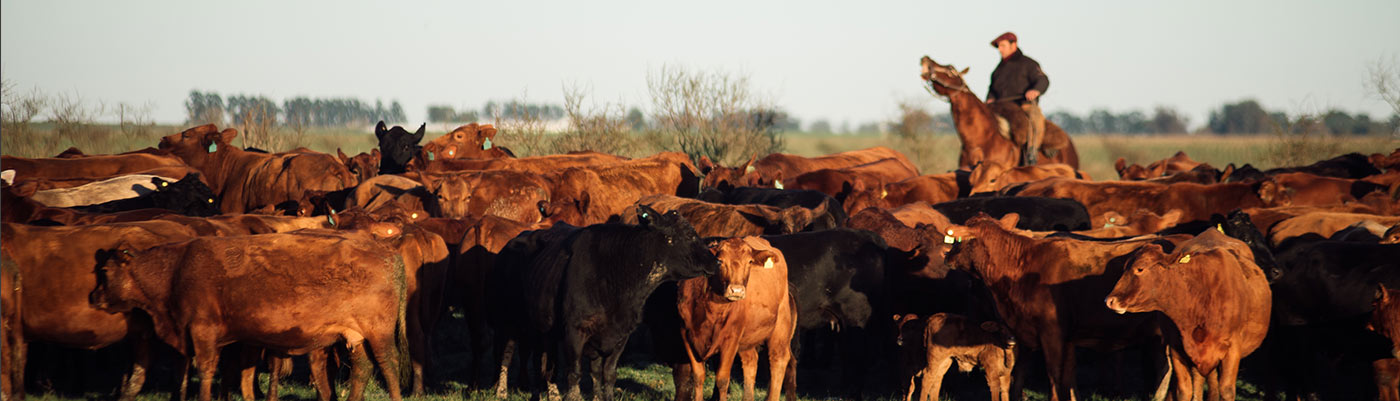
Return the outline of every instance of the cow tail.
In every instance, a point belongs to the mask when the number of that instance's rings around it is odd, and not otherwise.
[[[395,287],[398,298],[398,306],[395,339],[397,352],[398,378],[401,388],[411,388],[413,369],[407,333],[406,317],[407,313],[407,281],[404,262],[401,254],[395,254],[392,264],[395,278]]]

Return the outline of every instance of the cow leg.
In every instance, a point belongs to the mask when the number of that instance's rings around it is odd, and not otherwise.
[[[280,378],[285,375],[282,374],[284,368],[289,368],[291,364],[290,358],[284,357],[272,357],[269,362],[270,366],[269,380],[269,384],[266,396],[267,401],[278,401],[278,390],[280,383]]]
[[[1204,376],[1200,373],[1198,368],[1193,367],[1191,370],[1193,391],[1191,401],[1202,401],[1204,396],[1204,386],[1205,380]]]
[[[212,397],[212,387],[214,375],[218,367],[219,357],[219,349],[213,340],[214,336],[198,336],[192,335],[194,346],[194,359],[195,365],[198,370],[200,380],[199,401],[210,401]]]
[[[1168,395],[1171,383],[1171,378],[1173,373],[1170,351],[1164,348],[1160,348],[1158,352],[1149,352],[1153,358],[1153,367],[1159,367],[1152,372],[1155,376],[1151,377],[1159,377],[1158,383],[1153,390],[1153,396],[1152,401],[1165,401]]]
[[[132,347],[133,366],[130,374],[123,383],[120,400],[130,400],[135,398],[138,394],[143,386],[146,374],[151,364],[150,357],[150,351],[151,341],[149,337],[144,335],[138,335],[130,339]]]
[[[391,400],[396,401],[401,401],[400,369],[407,368],[398,364],[399,350],[394,345],[393,335],[368,337],[366,341],[373,350],[380,369],[384,377]]]
[[[755,397],[755,383],[758,365],[758,349],[755,347],[740,351],[738,355],[742,369],[744,382],[743,385],[743,401],[753,401]],[[772,393],[770,387],[770,398],[775,397]]]
[[[1236,349],[1232,348],[1220,364],[1216,370],[1218,374],[1218,387],[1212,387],[1219,395],[1218,399],[1226,401],[1234,401],[1236,398],[1236,381],[1241,357]]]
[[[351,368],[351,373],[349,381],[350,390],[347,399],[349,401],[359,401],[363,400],[363,396],[364,388],[370,376],[371,364],[367,353],[365,349],[366,345],[362,343],[356,345],[350,346]],[[393,381],[386,372],[386,381]]]
[[[1378,399],[1381,401],[1400,401],[1400,374],[1397,374],[1396,368],[1400,366],[1400,360],[1393,358],[1380,359],[1373,362],[1374,378],[1378,391]]]
[[[601,386],[595,382],[595,396],[601,392],[603,401],[612,401],[617,375],[617,364],[620,359],[622,346],[618,346],[614,352],[605,357],[602,366],[602,381]]]
[[[1067,350],[1068,346],[1063,342],[1058,340],[1058,335],[1049,337],[1054,340],[1046,341],[1041,341],[1044,345],[1043,350],[1050,387],[1050,399],[1053,401],[1073,401],[1065,383],[1064,370],[1066,363],[1067,354],[1072,354],[1073,350]]]
[[[411,394],[416,397],[422,396],[424,391],[423,376],[424,366],[431,352],[427,347],[427,334],[423,329],[423,325],[420,301],[416,295],[408,300],[406,322],[408,329],[407,335],[409,341],[410,361],[412,372]],[[375,355],[381,354],[377,347]]]
[[[308,355],[311,379],[318,392],[318,401],[331,401],[333,397],[332,386],[327,372],[328,358],[328,352],[333,352],[332,348],[328,347],[323,349],[310,351]]]
[[[921,392],[921,401],[938,401],[940,398],[939,393],[941,389],[941,383],[947,371],[951,366],[953,361],[950,357],[946,355],[930,353],[928,360],[928,364],[923,371],[922,387]]]
[[[542,387],[549,400],[552,401],[559,400],[561,397],[558,386],[554,381],[555,374],[554,373],[557,366],[557,362],[551,360],[551,354],[546,351],[538,351],[538,358],[536,383],[532,387],[538,389]]]
[[[1174,348],[1169,348],[1169,361],[1171,365],[1171,371],[1174,377],[1175,389],[1173,396],[1176,401],[1191,401],[1193,396],[1194,387],[1192,369],[1186,365],[1183,354]]]
[[[798,401],[798,399],[795,391],[796,387],[797,367],[796,368],[797,360],[795,353],[791,358],[788,359],[786,371],[784,373],[784,382],[783,387],[785,390],[785,401]]]
[[[498,347],[501,351],[501,357],[498,376],[495,388],[495,394],[497,398],[503,398],[507,397],[507,385],[508,371],[512,360],[516,345],[515,340],[505,339],[501,332],[497,334],[503,338],[498,343]],[[473,332],[474,337],[478,334]]]
[[[689,363],[672,363],[671,367],[673,379],[673,383],[676,390],[674,401],[687,401],[693,398],[691,392],[693,385],[692,375]]]
[[[574,329],[566,329],[565,339],[560,362],[560,366],[563,370],[565,381],[565,393],[564,400],[569,401],[583,401],[579,384],[582,373],[582,355],[585,339]]]
[[[1028,363],[1017,363],[1012,368],[1012,375],[1010,387],[1008,393],[1008,401],[1020,401],[1024,399],[1024,386],[1026,373],[1028,369]],[[1028,347],[1018,347],[1012,351],[1016,353],[1029,352]],[[1017,361],[1025,361],[1025,356],[1017,355],[1016,358]]]
[[[691,377],[688,383],[690,390],[689,401],[703,401],[703,388],[705,376],[705,367],[704,360],[698,358],[689,340],[686,340],[685,346],[687,355],[689,359],[688,373]],[[680,386],[679,382],[677,382],[677,386]],[[678,387],[678,395],[680,392]]]
[[[11,384],[5,396],[17,399],[23,399],[25,395],[24,384],[25,379],[24,374],[27,361],[27,344],[23,337],[23,331],[22,327],[13,327],[3,335],[7,340],[7,344],[9,347],[6,351],[4,356],[9,363],[9,371],[5,373]]]
[[[182,363],[180,364],[181,378],[178,391],[178,400],[183,401],[188,400],[187,395],[189,376],[189,370],[191,363],[191,358],[182,354],[177,359]]]
[[[256,380],[258,363],[261,358],[263,352],[262,348],[246,345],[239,350],[239,357],[237,362],[239,363],[240,389],[240,393],[245,401],[252,401],[256,399],[254,393],[254,388]]]
[[[715,382],[716,386],[716,395],[715,399],[719,401],[728,401],[730,378],[732,374],[733,363],[738,351],[738,339],[736,338],[721,346],[720,351],[720,364],[716,374],[716,378]]]
[[[784,388],[783,383],[785,379],[791,359],[790,350],[789,346],[785,343],[775,344],[769,346],[767,351],[770,365],[770,376],[769,391],[767,399],[770,401],[779,401],[782,392],[786,391],[789,397],[795,398],[795,388]],[[790,335],[785,339],[790,339]]]

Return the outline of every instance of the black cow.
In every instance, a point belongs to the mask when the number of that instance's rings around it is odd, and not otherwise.
[[[709,202],[735,205],[746,204],[759,204],[784,208],[797,206],[815,210],[825,205],[825,212],[817,216],[805,227],[804,231],[825,230],[843,226],[848,218],[840,202],[822,192],[813,190],[790,190],[771,188],[749,187],[733,187],[726,183],[717,188],[710,188],[700,194],[697,199]]]
[[[578,385],[583,360],[592,360],[595,393],[600,391],[598,399],[611,400],[619,357],[629,335],[641,321],[644,302],[658,286],[665,282],[711,274],[719,268],[719,262],[687,222],[676,212],[659,213],[645,205],[638,205],[638,226],[613,223],[577,228],[558,226],[549,230],[525,233],[510,242],[500,253],[489,277],[488,295],[503,306],[493,310],[492,320],[508,340],[503,346],[503,377],[515,342],[528,349],[562,351],[557,359],[562,369],[567,400],[582,400]],[[498,382],[497,393],[504,392],[504,382]]]
[[[1303,172],[1321,176],[1356,179],[1378,174],[1382,174],[1380,170],[1373,165],[1367,157],[1357,153],[1350,153],[1325,160],[1319,161],[1306,166],[1286,167],[1275,168],[1261,171],[1249,164],[1237,168],[1225,178],[1223,182],[1244,182],[1259,181],[1278,174],[1296,172]]]
[[[1373,308],[1374,295],[1379,285],[1400,286],[1400,245],[1327,240],[1315,235],[1308,238],[1299,238],[1275,255],[1278,266],[1277,278],[1272,281],[1273,306],[1271,327],[1264,348],[1269,366],[1278,370],[1276,375],[1291,398],[1297,396],[1328,399],[1374,399],[1371,369],[1371,361],[1391,357],[1389,339],[1365,328]]]
[[[138,197],[115,200],[93,205],[75,207],[70,209],[88,213],[111,213],[141,209],[164,209],[188,216],[207,217],[219,214],[218,201],[213,191],[200,180],[197,173],[189,173],[184,178],[172,183],[158,177],[152,178],[152,182],[155,186],[155,191]]]
[[[1020,218],[1016,226],[1021,229],[1036,231],[1077,231],[1090,229],[1091,223],[1086,207],[1075,200],[1042,197],[1004,196],[992,196],[988,197],[970,197],[936,204],[931,207],[946,216],[955,224],[961,224],[981,212],[998,219],[1009,213],[1017,213]]]
[[[418,154],[422,147],[418,145],[424,137],[426,124],[421,125],[416,132],[410,133],[400,126],[395,126],[391,129],[386,129],[386,124],[382,120],[376,125],[375,134],[378,140],[378,146],[383,156],[381,160],[379,174],[401,174],[406,172],[406,168],[411,160]]]

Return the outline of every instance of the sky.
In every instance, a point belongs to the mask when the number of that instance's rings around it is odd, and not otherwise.
[[[749,77],[750,89],[805,123],[825,119],[837,127],[894,118],[900,100],[915,100],[937,113],[949,107],[926,94],[917,78],[919,57],[928,55],[940,63],[971,68],[967,83],[982,97],[999,57],[988,41],[1005,31],[1016,32],[1023,52],[1039,61],[1052,82],[1041,107],[1081,114],[1100,108],[1118,113],[1167,106],[1186,114],[1195,128],[1223,104],[1253,98],[1269,109],[1296,114],[1338,109],[1383,118],[1393,111],[1367,88],[1368,67],[1379,61],[1400,67],[1400,0],[1296,1],[925,1],[552,1],[176,1],[0,0],[0,72],[19,89],[77,96],[90,103],[150,105],[155,121],[174,124],[185,120],[184,102],[191,90],[267,96],[278,102],[296,96],[400,100],[411,123],[424,120],[429,103],[477,110],[489,100],[514,99],[563,104],[565,87],[589,92],[587,104],[649,108],[647,77],[664,66]]]

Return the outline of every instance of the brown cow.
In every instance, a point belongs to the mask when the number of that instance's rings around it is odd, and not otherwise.
[[[726,237],[751,236],[770,234],[785,234],[799,232],[810,223],[813,217],[821,212],[799,206],[794,206],[782,209],[771,206],[755,204],[733,205],[713,203],[667,195],[651,195],[637,200],[636,205],[647,205],[659,212],[676,211],[693,225],[697,233],[703,237],[721,236]],[[637,224],[636,217],[637,213],[623,213],[623,223]]]
[[[1290,172],[1273,175],[1270,180],[1278,185],[1272,187],[1278,198],[1288,199],[1290,204],[1307,205],[1327,205],[1354,202],[1372,192],[1385,192],[1387,187],[1362,180],[1321,176],[1302,172]]]
[[[1036,181],[1047,178],[1056,177],[1090,179],[1067,164],[1059,163],[1050,163],[1008,168],[1007,166],[995,161],[988,160],[973,167],[969,180],[972,185],[971,193],[998,191],[1002,189],[1019,183]]]
[[[1372,303],[1373,309],[1367,328],[1383,335],[1392,341],[1391,358],[1385,358],[1372,362],[1380,401],[1400,401],[1400,297],[1400,290],[1388,289],[1381,283],[1377,289],[1375,297]]]
[[[507,153],[497,148],[492,142],[498,131],[492,124],[469,123],[458,127],[452,131],[430,141],[423,146],[422,154],[430,161],[446,159],[494,159],[510,157]]]
[[[231,144],[238,132],[232,128],[220,132],[213,124],[196,127],[162,138],[159,149],[168,150],[191,166],[200,170],[212,189],[220,196],[220,209],[225,213],[241,213],[286,201],[301,199],[306,191],[333,191],[356,185],[355,177],[333,156],[324,154],[295,152],[271,154],[244,151]]]
[[[16,176],[13,185],[33,185],[35,191],[69,188],[129,175],[149,175],[165,177],[184,177],[190,173],[199,174],[198,170],[188,166],[178,166],[162,167],[111,176],[104,176],[63,179],[44,179],[40,178],[28,179]],[[205,181],[201,175],[201,181]]]
[[[788,368],[795,368],[792,358],[790,344],[797,323],[797,305],[789,290],[787,266],[781,252],[760,237],[727,238],[711,245],[710,250],[721,261],[721,267],[715,275],[688,279],[678,284],[677,305],[683,324],[681,332],[690,362],[693,387],[690,391],[694,401],[701,401],[704,392],[705,360],[718,353],[721,362],[716,373],[716,396],[719,401],[727,400],[732,363],[736,354],[740,357],[744,376],[744,400],[753,400],[758,364],[758,347],[767,347],[770,372],[769,376],[768,401],[778,401],[785,390],[788,401],[796,401],[795,388],[782,389]]]
[[[1015,364],[1014,338],[1008,330],[995,322],[984,322],[974,328],[975,322],[961,315],[941,313],[922,318],[916,315],[895,316],[898,330],[897,343],[922,357],[916,365],[920,367],[920,372],[910,376],[905,401],[911,400],[914,393],[916,376],[922,375],[920,401],[939,401],[940,386],[947,371],[955,362],[963,373],[970,372],[976,366],[982,365],[992,401],[1008,401],[1011,381],[1011,372]]]
[[[1179,334],[1167,336],[1176,383],[1176,398],[1180,400],[1192,399],[1198,377],[1211,374],[1213,385],[1211,399],[1234,400],[1239,361],[1259,347],[1268,331],[1272,303],[1270,288],[1264,273],[1256,264],[1249,246],[1214,229],[1208,229],[1196,237],[1179,245],[1173,252],[1165,253],[1160,245],[1148,244],[1136,254],[1136,258],[1103,302],[1116,313],[1162,311]]]
[[[424,172],[419,174],[419,180],[429,191],[438,197],[444,218],[466,219],[470,216],[495,215],[527,223],[542,222],[549,208],[551,183],[544,177],[533,173],[499,170],[437,173]]]
[[[1384,216],[1371,214],[1327,212],[1314,212],[1282,220],[1272,226],[1267,232],[1272,246],[1276,247],[1286,239],[1301,236],[1305,234],[1317,234],[1323,237],[1329,237],[1339,231],[1359,222],[1367,221],[1388,227],[1393,225],[1400,224],[1400,216]],[[1385,230],[1374,234],[1381,235]]]
[[[1154,162],[1145,167],[1136,164],[1128,165],[1123,157],[1118,158],[1115,162],[1115,169],[1123,180],[1144,180],[1174,175],[1183,172],[1190,171],[1202,164],[1193,160],[1183,151],[1179,151],[1171,157]]]
[[[73,158],[22,158],[5,155],[0,157],[0,169],[15,170],[14,177],[16,182],[35,179],[58,180],[92,179],[96,177],[112,177],[160,168],[177,167],[191,167],[179,158],[166,155],[142,154],[132,154],[128,155],[110,155]]]
[[[187,239],[195,235],[192,231],[177,223],[161,221],[73,227],[44,227],[4,223],[1,235],[6,239],[0,245],[4,254],[18,266],[24,287],[21,303],[25,306],[22,322],[25,340],[51,343],[67,347],[90,349],[99,349],[127,339],[133,348],[133,369],[120,390],[122,399],[130,399],[138,394],[150,367],[148,329],[144,328],[140,318],[123,313],[111,313],[93,308],[88,301],[88,293],[98,284],[93,274],[94,258],[98,251],[125,243],[135,248],[149,247],[171,241]]]
[[[1225,213],[1238,208],[1264,207],[1289,204],[1287,196],[1278,192],[1278,185],[1272,181],[1263,181],[1256,183],[1229,183],[1206,185],[1185,182],[1169,184],[1164,184],[1136,181],[1121,181],[1099,182],[1061,178],[1053,178],[1026,184],[1016,195],[1021,196],[1036,196],[1073,199],[1084,205],[1089,212],[1093,226],[1101,227],[1108,223],[1105,217],[1105,212],[1112,211],[1124,216],[1130,215],[1140,208],[1161,214],[1173,209],[1179,209],[1183,212],[1182,221],[1207,220],[1215,213]]]
[[[370,153],[360,153],[353,157],[349,157],[337,147],[337,157],[347,168],[349,172],[357,178],[357,182],[363,182],[378,175],[379,168],[382,158],[382,154],[377,148],[372,149]]]
[[[628,161],[625,157],[590,151],[584,151],[555,155],[547,155],[518,158],[443,159],[439,159],[422,163],[421,171],[442,172],[476,170],[504,170],[528,172],[542,174],[572,167],[603,166]]]
[[[376,176],[363,182],[354,188],[346,198],[345,207],[350,208],[358,207],[371,211],[378,210],[390,204],[397,204],[408,210],[420,210],[432,217],[445,217],[439,197],[435,194],[420,181],[406,176],[387,174]]]
[[[1103,238],[1113,238],[1128,237],[1155,233],[1171,227],[1181,222],[1182,211],[1174,209],[1160,215],[1144,209],[1139,209],[1133,213],[1131,217],[1124,217],[1113,211],[1106,212],[1104,217],[1107,222],[1106,226],[1083,231],[1077,231],[1076,233],[1092,237]]]
[[[23,284],[18,266],[8,255],[0,255],[0,332],[0,352],[3,356],[0,362],[0,393],[9,399],[21,400],[25,398],[24,385],[24,372],[26,359],[27,345],[24,339],[22,324],[23,314]]]
[[[897,151],[884,147],[874,147],[809,158],[790,154],[774,153],[756,161],[752,159],[737,168],[727,168],[716,165],[707,157],[702,157],[698,167],[705,176],[703,187],[719,187],[722,181],[734,186],[770,186],[779,177],[795,177],[804,173],[821,169],[837,169],[855,166],[893,157],[910,170],[917,171],[904,155]]]
[[[840,200],[849,215],[870,207],[893,208],[908,204],[919,202],[934,204],[950,201],[958,198],[960,190],[955,173],[924,175],[881,185],[877,184],[864,191],[854,191]]]
[[[1103,307],[1101,296],[1109,292],[1123,271],[1131,253],[1143,244],[1163,239],[1174,242],[1187,240],[1187,236],[1151,237],[1110,242],[1095,242],[1061,238],[1035,239],[1019,235],[1003,227],[1003,223],[986,216],[977,216],[967,221],[965,226],[955,226],[949,229],[949,236],[965,240],[954,247],[946,259],[954,268],[975,271],[991,292],[1002,316],[1021,344],[1033,349],[1041,349],[1045,357],[1051,390],[1051,400],[1075,400],[1075,346],[1092,346],[1099,349],[1111,350],[1130,344],[1148,342],[1158,336],[1158,321],[1151,315],[1118,315]]]
[[[811,171],[789,178],[783,178],[780,171],[774,185],[779,188],[808,189],[819,191],[836,198],[844,192],[867,190],[886,182],[895,182],[919,176],[918,172],[907,160],[891,158],[887,158],[851,167],[835,169],[822,169]],[[776,184],[781,181],[781,186]]]
[[[600,166],[568,168],[550,175],[549,179],[553,182],[550,216],[550,221],[561,221],[578,226],[602,223],[624,216],[634,216],[636,213],[623,213],[639,199],[651,195],[693,196],[698,189],[698,176],[691,165],[685,162],[674,160],[664,153],[647,158]]]
[[[120,312],[140,309],[150,316],[157,337],[187,356],[192,355],[200,376],[200,401],[208,401],[221,346],[234,342],[248,342],[291,355],[317,351],[343,340],[351,350],[355,361],[349,400],[361,400],[368,364],[364,343],[371,347],[386,379],[390,399],[400,401],[397,358],[407,346],[405,325],[406,286],[402,255],[376,243],[367,233],[301,231],[297,233],[226,237],[204,237],[141,250],[124,245],[102,252],[106,260],[98,265],[98,283],[92,293],[92,304],[102,310]]]

